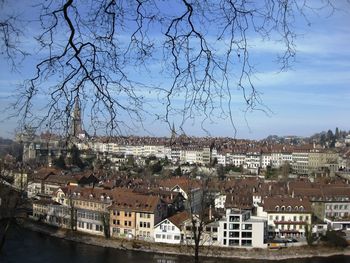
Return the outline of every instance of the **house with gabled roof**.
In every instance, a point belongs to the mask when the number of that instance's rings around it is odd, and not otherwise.
[[[158,183],[159,187],[162,189],[168,190],[181,193],[184,198],[185,202],[185,208],[187,209],[192,208],[190,209],[194,212],[198,212],[201,208],[201,204],[203,193],[202,186],[201,188],[201,183],[197,180],[192,180],[188,178],[171,178],[173,179],[160,180]]]
[[[157,188],[152,188],[141,187],[134,189],[133,192],[146,195],[158,196],[159,197],[167,204],[168,212],[168,214],[173,214],[184,209],[184,198],[181,192],[177,192],[168,190],[164,190]]]
[[[151,241],[153,240],[153,233],[154,225],[161,221],[161,220],[167,216],[167,205],[160,197],[148,195],[143,195],[131,192],[126,191],[122,192],[114,192],[113,203],[109,208],[111,233],[113,237],[132,238],[136,238]]]
[[[44,183],[45,181],[49,176],[59,174],[59,170],[52,168],[41,168],[33,173],[29,179],[28,178],[27,193],[29,198],[36,196],[37,194],[44,193],[45,191]]]
[[[183,211],[178,213],[163,220],[154,226],[154,241],[157,242],[172,244],[179,244],[181,243],[183,238],[182,233],[182,228],[185,220],[189,219],[190,217],[189,213],[185,211]]]

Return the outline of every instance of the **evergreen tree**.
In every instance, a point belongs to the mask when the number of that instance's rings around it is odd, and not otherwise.
[[[65,159],[61,154],[59,157],[53,160],[53,165],[58,168],[63,169],[67,168],[66,167]]]
[[[226,178],[225,173],[225,172],[224,168],[222,164],[221,164],[217,166],[217,173],[219,180],[224,180]]]
[[[180,166],[177,166],[179,167],[175,169],[174,172],[174,176],[182,176],[182,171]]]
[[[71,159],[72,165],[75,165],[79,167],[80,168],[84,168],[84,164],[80,157],[80,152],[76,145],[73,145],[71,149],[71,155],[72,161]]]

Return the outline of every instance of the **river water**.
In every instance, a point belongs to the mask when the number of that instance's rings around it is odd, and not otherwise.
[[[192,262],[192,258],[184,256],[176,256],[155,254],[142,252],[128,251],[93,246],[60,239],[19,227],[20,226],[13,226],[6,240],[5,245],[0,255],[0,263],[38,263],[42,262],[49,263],[124,263],[139,263],[143,262],[158,263],[188,263]],[[328,258],[319,258],[284,260],[276,261],[221,259],[203,259],[202,263],[212,263],[216,262],[229,263],[256,263],[260,262],[279,263],[350,263],[350,256],[337,256]]]

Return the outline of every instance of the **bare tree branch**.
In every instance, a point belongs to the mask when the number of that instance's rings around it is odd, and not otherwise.
[[[303,16],[307,24],[308,12],[327,8],[333,12],[336,7],[331,1],[325,1],[323,5],[317,6],[309,1],[283,0],[250,1],[242,0],[201,1],[197,0],[160,1],[154,0],[119,1],[111,0],[94,0],[87,1],[64,0],[60,1],[41,1],[33,8],[38,16],[40,34],[35,38],[42,51],[42,58],[35,66],[36,70],[35,75],[22,86],[18,100],[14,105],[21,114],[23,124],[34,126],[46,126],[55,129],[62,127],[64,132],[70,132],[70,120],[75,100],[79,101],[89,116],[92,130],[99,130],[104,127],[105,131],[112,134],[142,126],[146,115],[150,115],[167,123],[170,130],[172,122],[182,116],[178,129],[183,130],[186,123],[198,120],[205,132],[208,123],[214,122],[219,118],[229,119],[235,133],[236,129],[234,111],[242,104],[235,101],[240,96],[245,106],[245,112],[260,110],[268,113],[269,109],[263,104],[258,90],[252,78],[256,71],[252,62],[251,51],[252,41],[258,39],[266,41],[279,41],[284,47],[277,58],[281,70],[288,70],[295,59],[296,51],[295,40],[297,36],[294,28],[295,20]],[[11,20],[0,20],[1,42],[7,57],[13,58],[13,37],[18,32]],[[161,109],[155,107],[155,103],[163,105]],[[47,104],[42,103],[44,97]]]

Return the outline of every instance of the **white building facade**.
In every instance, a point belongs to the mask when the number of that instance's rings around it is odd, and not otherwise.
[[[219,221],[219,232],[218,236],[220,245],[227,247],[240,247],[261,248],[265,248],[266,246],[265,240],[266,236],[266,221],[262,219],[252,218],[250,211],[244,211],[232,209],[226,209],[226,215],[223,219]]]

